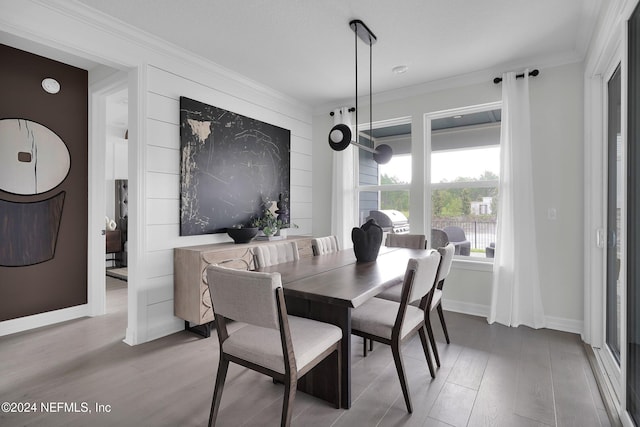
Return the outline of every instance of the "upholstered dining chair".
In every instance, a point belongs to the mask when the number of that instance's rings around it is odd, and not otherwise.
[[[220,347],[220,355],[208,426],[215,426],[229,364],[232,362],[269,376],[285,385],[281,422],[281,426],[290,426],[293,405],[298,380],[315,366],[329,356],[336,352],[335,403],[337,409],[341,405],[341,360],[340,356],[342,333],[339,327],[318,321],[287,315],[280,273],[266,273],[231,269],[219,266],[210,266],[207,270],[208,284],[215,315],[215,321]],[[245,326],[230,333],[226,326],[226,319],[244,322]]]
[[[453,243],[455,247],[455,255],[470,256],[471,242],[467,238],[464,231],[461,227],[457,226],[448,226],[444,227],[443,231],[447,234],[449,242]]]
[[[450,243],[444,247],[438,248],[441,258],[436,281],[436,286],[433,292],[429,309],[425,311],[425,325],[434,354],[437,366],[440,367],[440,363],[439,356],[429,316],[430,312],[436,309],[438,313],[447,344],[451,343],[450,342],[441,303],[442,297],[442,290],[444,282],[450,271],[455,250],[454,244]],[[398,302],[401,300],[402,292],[401,286],[393,285],[375,297]],[[410,301],[411,304],[415,305],[419,304],[418,300]]]
[[[391,233],[386,235],[385,246],[390,247],[398,247],[416,249],[425,249],[427,241],[425,234],[395,234]],[[363,356],[367,357],[367,339],[365,338],[363,342]],[[369,341],[369,350],[373,350],[373,341]],[[398,280],[398,285],[402,285],[402,279]]]
[[[431,311],[436,307],[443,331],[447,344],[450,344],[450,341],[445,321],[441,302],[444,283],[450,272],[455,251],[455,246],[451,242],[443,248],[437,248],[442,257],[441,266],[438,272],[438,283],[434,293],[431,306]]]
[[[360,306],[352,310],[351,316],[352,326],[352,334],[383,343],[391,346],[393,357],[403,393],[407,411],[412,414],[412,407],[407,380],[400,351],[402,343],[418,333],[420,338],[431,376],[435,379],[435,372],[429,350],[429,346],[425,333],[425,311],[430,306],[433,290],[437,284],[435,280],[441,256],[438,252],[434,251],[423,257],[409,259],[402,286],[401,301],[397,302],[378,298],[372,298]],[[419,307],[412,306],[408,302],[420,300]]]
[[[339,247],[338,242],[336,236],[331,236],[321,237],[312,239],[311,242],[312,251],[314,256],[322,255],[339,251]]]
[[[398,247],[418,249],[425,249],[427,240],[425,234],[396,234],[390,233],[386,235],[385,246],[390,247]]]
[[[448,236],[443,230],[439,229],[431,229],[431,248],[436,249],[441,247],[445,247],[449,242]]]
[[[297,261],[299,257],[298,247],[295,241],[290,242],[257,246],[256,246],[251,249],[253,253],[255,269],[270,266],[291,261]]]

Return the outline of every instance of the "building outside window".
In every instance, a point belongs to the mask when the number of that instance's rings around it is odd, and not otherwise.
[[[373,158],[373,154],[365,150],[358,150],[358,183],[357,188],[359,207],[359,223],[363,224],[371,216],[371,212],[376,210],[385,211],[391,210],[400,212],[406,221],[410,223],[409,209],[412,159],[410,150],[411,146],[410,123],[374,129],[372,138],[368,138],[368,131],[361,132],[360,143],[370,147],[384,143],[391,145],[394,149],[394,154],[391,160],[386,164],[377,164]]]

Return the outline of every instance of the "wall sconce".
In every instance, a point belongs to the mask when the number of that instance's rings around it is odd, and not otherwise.
[[[393,154],[392,148],[386,144],[382,144],[374,149],[366,146],[359,143],[359,134],[354,140],[351,129],[348,125],[341,123],[335,125],[331,130],[328,137],[328,141],[331,148],[336,151],[342,151],[352,144],[366,151],[372,152],[374,160],[379,164],[384,164],[390,161]],[[358,75],[357,71],[358,49],[358,37],[370,46],[369,87],[369,98],[370,103],[369,108],[370,117],[369,124],[369,136],[372,137],[372,45],[377,41],[376,37],[366,25],[360,20],[353,20],[348,24],[355,34],[355,57],[356,61],[355,74],[355,81],[356,93],[355,92],[356,133],[358,126]]]
[[[46,78],[42,80],[41,84],[43,89],[48,93],[52,94],[56,94],[60,91],[61,87],[60,83],[56,80],[52,78]]]

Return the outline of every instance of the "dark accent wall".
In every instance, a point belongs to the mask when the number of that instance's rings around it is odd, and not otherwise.
[[[0,321],[12,319],[87,303],[87,235],[88,213],[88,77],[87,71],[0,44],[0,118],[24,118],[40,123],[55,132],[66,144],[70,154],[71,166],[69,174],[61,184],[49,191],[38,195],[26,196],[7,193],[0,190],[0,199],[11,202],[32,203],[49,199],[62,191],[66,192],[54,257],[50,260],[30,266],[18,267],[0,267]],[[47,77],[55,78],[61,85],[60,93],[54,95],[44,92],[40,82]]]

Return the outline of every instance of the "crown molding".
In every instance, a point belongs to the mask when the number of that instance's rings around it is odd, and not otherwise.
[[[509,71],[521,71],[527,68],[536,68],[540,70],[542,75],[544,69],[557,67],[584,61],[584,55],[574,50],[560,53],[518,60],[501,64],[490,68],[432,81],[388,91],[373,94],[373,106],[388,102],[415,97],[431,93],[468,86],[479,84],[485,84],[494,86],[493,78]],[[356,102],[352,99],[343,99],[314,108],[313,115],[325,113],[336,105],[343,105]],[[368,100],[368,96],[359,97],[359,102],[363,103]]]
[[[251,89],[261,94],[303,110],[311,112],[310,107],[296,99],[187,50],[104,13],[76,0],[28,0],[19,2],[14,6],[14,10],[22,10],[30,3],[33,7],[47,9],[48,13],[57,14],[78,22],[121,41],[134,46],[139,50],[185,64],[189,64]],[[14,24],[9,20],[0,19],[0,29],[5,28],[10,32],[27,39],[79,56],[88,58],[95,62],[121,69],[140,65],[134,61],[143,62],[149,62],[137,57],[131,59],[125,55],[117,58],[105,56],[98,46],[91,50],[87,49],[81,40],[73,46],[56,39],[55,34],[43,34],[32,28],[26,29]]]
[[[601,0],[583,0],[584,4],[582,13],[581,15],[583,19],[580,20],[580,24],[577,32],[576,43],[576,49],[578,52],[582,52],[586,55],[587,52],[592,40],[595,36],[599,21],[600,11],[604,4]]]
[[[616,1],[612,0],[608,5],[608,7],[595,31],[588,48],[585,60],[585,76],[591,77],[601,73],[603,68],[610,62],[612,53],[616,50],[616,46],[621,42],[621,35],[622,23],[625,18],[625,10],[630,9],[630,4],[638,2],[635,0],[628,0]]]

